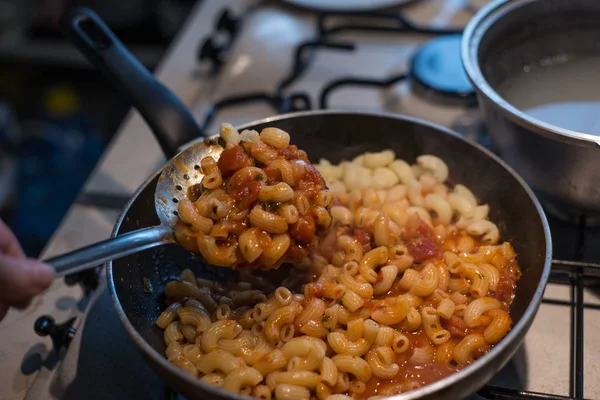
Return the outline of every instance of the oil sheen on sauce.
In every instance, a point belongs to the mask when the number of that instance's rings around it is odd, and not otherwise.
[[[563,57],[552,62],[543,62],[536,66],[526,67],[519,73],[509,78],[497,88],[498,93],[509,103],[526,114],[542,122],[561,128],[577,132],[600,136],[600,81],[597,77],[600,66],[600,55],[591,57]]]

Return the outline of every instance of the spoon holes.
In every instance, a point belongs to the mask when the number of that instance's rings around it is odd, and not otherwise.
[[[175,203],[178,203],[180,201],[176,198],[174,198],[171,200]]]
[[[194,169],[196,170],[200,170],[200,166],[198,165],[194,165]]]
[[[181,185],[177,185],[176,188],[179,192],[180,191],[183,189]]]
[[[191,177],[187,174],[184,174],[183,176],[185,180],[189,180],[190,178]]]

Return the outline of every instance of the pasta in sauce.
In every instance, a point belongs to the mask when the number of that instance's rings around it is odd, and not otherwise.
[[[487,218],[489,207],[478,203],[472,192],[462,184],[451,188],[446,184],[448,169],[443,160],[431,155],[421,155],[413,166],[397,158],[392,150],[368,153],[336,166],[323,159],[316,166],[334,195],[331,227],[321,234],[318,246],[311,251],[302,269],[294,267],[279,287],[272,286],[259,272],[244,271],[240,284],[222,284],[196,279],[190,270],[183,271],[180,280],[167,283],[166,296],[170,304],[155,323],[165,330],[166,354],[168,360],[197,378],[231,391],[265,399],[364,399],[390,396],[426,385],[458,371],[488,351],[509,332],[512,324],[509,309],[521,273],[511,244],[500,241],[498,227]]]
[[[317,235],[332,224],[329,208],[333,198],[319,172],[309,162],[305,152],[290,144],[290,137],[288,133],[277,128],[265,128],[260,133],[246,130],[240,134],[231,125],[223,124],[218,140],[207,140],[207,144],[225,147],[217,162],[211,155],[203,158],[200,166],[204,175],[202,182],[191,189],[187,197],[178,202],[179,221],[175,228],[175,236],[178,242],[189,251],[200,254],[209,264],[240,269],[249,268],[260,269],[271,269],[279,267],[283,262],[299,263],[306,259],[308,252],[317,240]]]

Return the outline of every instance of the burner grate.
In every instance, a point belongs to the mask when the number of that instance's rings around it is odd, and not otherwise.
[[[323,37],[334,34],[344,32],[360,31],[365,32],[389,32],[409,34],[434,35],[458,34],[462,33],[462,29],[455,29],[437,28],[414,23],[404,16],[402,12],[324,12],[317,15],[318,31],[319,35]],[[335,19],[340,17],[351,18],[357,19],[349,23],[339,23]]]
[[[568,285],[571,289],[571,301],[566,301],[550,299],[543,299],[543,303],[571,307],[570,323],[570,378],[569,397],[550,394],[509,389],[490,386],[485,387],[477,393],[486,400],[529,399],[542,399],[546,400],[563,399],[584,400],[584,348],[583,339],[584,309],[600,309],[600,305],[587,303],[584,302],[584,288],[600,287],[600,264],[578,262],[574,261],[553,260],[550,283]]]
[[[344,43],[330,42],[322,40],[316,41],[307,41],[302,43],[297,46],[291,71],[277,86],[273,94],[264,92],[232,96],[221,100],[210,106],[201,125],[202,130],[206,131],[219,111],[230,107],[259,102],[265,103],[273,108],[275,112],[284,113],[296,111],[303,111],[312,109],[311,99],[306,93],[293,93],[287,96],[285,94],[286,88],[299,79],[306,70],[309,64],[311,57],[315,50],[322,49],[349,51],[355,50],[352,44]]]
[[[321,109],[325,109],[329,108],[329,97],[333,91],[345,86],[372,87],[379,89],[384,89],[394,85],[408,78],[408,74],[402,74],[381,80],[354,77],[348,77],[335,80],[326,85],[321,92],[319,103]]]
[[[315,38],[298,44],[295,49],[293,62],[289,74],[278,83],[272,93],[266,92],[249,93],[227,97],[216,102],[207,109],[201,127],[205,132],[214,120],[218,112],[228,108],[237,107],[253,103],[265,103],[278,113],[312,110],[312,101],[308,94],[296,92],[286,95],[286,89],[301,77],[307,69],[314,58],[315,50],[355,51],[355,43],[333,41],[330,36],[344,32],[357,31],[377,33],[387,33],[433,35],[440,35],[461,33],[463,29],[447,29],[424,26],[412,22],[400,12],[315,12],[317,30]],[[343,86],[351,85],[364,87],[371,86],[381,88],[388,87],[405,79],[408,75],[402,74],[381,81],[356,77],[349,77],[333,81],[326,85],[322,90],[318,107],[323,109],[328,107],[328,96],[333,90]],[[200,60],[211,60],[213,67],[213,71],[219,71],[227,52],[231,48],[238,31],[239,21],[235,22],[236,30],[230,30],[229,40],[226,45],[217,49],[210,42],[210,37],[200,48]],[[350,23],[339,23],[340,16],[343,20],[352,19]]]

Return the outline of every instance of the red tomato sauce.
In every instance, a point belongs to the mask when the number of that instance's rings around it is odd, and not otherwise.
[[[254,176],[243,173],[235,173],[231,178],[227,186],[227,192],[237,203],[238,210],[244,210],[249,208],[249,206],[257,200],[262,186],[259,180],[259,176]]]
[[[423,386],[427,384],[432,383],[452,374],[460,369],[460,367],[448,363],[432,362],[421,365],[414,364],[410,360],[415,348],[425,346],[429,341],[423,330],[412,333],[405,333],[410,343],[410,348],[405,352],[396,356],[396,362],[400,368],[400,372],[394,379],[383,379],[373,376],[367,384],[366,390],[357,397],[359,399],[366,399],[372,396],[376,396],[387,387],[396,386],[400,389],[396,394],[409,390],[409,382],[416,382]]]
[[[369,233],[364,230],[359,228],[355,228],[353,232],[353,238],[360,243],[364,252],[369,252],[372,248],[372,237]]]
[[[502,302],[506,305],[510,304],[514,298],[515,292],[517,286],[517,282],[521,275],[521,271],[520,271],[518,266],[514,260],[510,260],[512,261],[500,271],[500,275],[496,292],[496,299]]]
[[[298,185],[297,190],[303,190],[309,196],[315,196],[326,187],[325,182],[320,174],[313,165],[308,164],[306,167],[307,172],[302,177]]]
[[[435,240],[434,233],[426,223],[421,221],[416,229],[406,229],[403,233],[403,237],[407,242],[407,248],[414,261],[419,263],[439,256],[439,247]]]
[[[313,216],[307,215],[299,218],[297,222],[289,226],[289,232],[290,236],[296,239],[301,242],[309,242],[313,237],[315,233],[316,227],[315,222]]]
[[[223,177],[226,177],[232,174],[236,171],[245,167],[253,166],[254,164],[253,159],[243,150],[241,146],[236,146],[229,149],[224,150],[221,155],[217,163]]]

